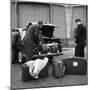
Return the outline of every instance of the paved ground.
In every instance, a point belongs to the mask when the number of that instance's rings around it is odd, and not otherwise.
[[[80,75],[82,76],[78,75],[66,75],[62,78],[59,78],[57,79],[52,76],[52,68],[50,65],[49,70],[49,74],[47,78],[44,78],[37,80],[26,82],[22,82],[20,76],[20,68],[21,70],[20,65],[16,64],[12,64],[11,67],[11,88],[32,88],[36,87],[34,88],[41,87],[45,87],[60,86],[75,85],[87,85],[88,81],[87,83],[88,79],[87,81],[87,75]],[[68,48],[63,50],[64,55],[58,57],[61,61],[63,58],[72,57],[74,54],[74,49],[72,48]],[[87,50],[85,50],[85,58],[87,58]]]

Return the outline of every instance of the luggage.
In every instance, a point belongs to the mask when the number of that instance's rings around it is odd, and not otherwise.
[[[65,66],[63,62],[56,58],[54,58],[53,63],[52,72],[54,77],[59,78],[63,77],[65,72]],[[56,60],[55,61],[55,59],[56,59]]]
[[[86,59],[79,57],[73,57],[71,58],[63,59],[63,63],[65,64],[66,69],[65,70],[66,74],[79,75],[85,75],[87,71],[87,63]]]
[[[32,77],[29,73],[29,68],[26,64],[22,64],[21,67],[21,80],[25,82],[32,80],[34,80],[36,79]],[[48,62],[47,64],[40,72],[38,76],[39,76],[39,78],[47,77],[48,75]]]

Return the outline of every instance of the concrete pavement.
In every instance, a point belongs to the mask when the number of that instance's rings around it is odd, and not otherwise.
[[[32,88],[47,87],[52,87],[56,86],[54,87],[59,86],[66,86],[70,85],[68,86],[75,85],[87,85],[88,84],[87,80],[88,81],[87,75],[66,75],[62,78],[58,78],[58,79],[53,77],[52,72],[52,67],[50,64],[49,69],[49,74],[47,78],[44,78],[37,80],[26,82],[22,82],[20,76],[20,70],[21,68],[19,64],[12,64],[11,67],[11,88]],[[67,49],[63,49],[63,53],[65,53],[63,55],[58,57],[60,61],[61,60],[64,58],[75,56],[74,55],[74,48],[65,48]],[[87,58],[87,49],[85,49],[85,58]]]

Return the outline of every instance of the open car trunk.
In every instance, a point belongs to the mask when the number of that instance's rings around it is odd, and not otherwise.
[[[41,31],[42,31],[43,45],[41,46],[42,48],[41,52],[38,55],[35,54],[35,55],[32,56],[34,58],[34,57],[37,57],[38,58],[38,57],[45,57],[46,56],[46,57],[49,57],[49,56],[58,56],[58,55],[62,55],[63,54],[61,49],[61,46],[60,46],[61,42],[60,42],[60,39],[56,39],[53,37],[54,29],[57,26],[52,24],[44,24],[43,27],[41,28]],[[44,48],[44,47],[46,47]],[[46,48],[46,50],[45,49]],[[43,49],[44,48],[44,49]]]
[[[45,57],[49,57],[58,56],[64,54],[62,52],[60,39],[57,39],[53,37],[54,29],[56,26],[57,25],[49,24],[44,24],[42,28],[41,27],[43,41],[44,41],[42,45],[33,49],[33,52],[32,59],[35,58]],[[24,52],[24,47],[23,50],[20,52],[22,52],[22,56],[25,57],[26,57],[26,54]],[[40,46],[42,48],[39,50]]]
[[[41,29],[43,37],[45,37],[52,38],[53,36],[53,34],[55,26],[54,25],[50,25],[44,24],[42,28]]]

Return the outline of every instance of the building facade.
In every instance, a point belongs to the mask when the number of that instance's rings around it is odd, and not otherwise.
[[[73,39],[75,24],[75,22],[74,22],[76,18],[80,18],[87,27],[87,6],[85,5],[71,5],[65,4],[53,3],[33,2],[32,2],[28,0],[11,0],[11,29],[20,28],[25,28],[26,25],[30,22],[35,22],[39,20],[43,20],[41,21],[54,24],[58,26],[55,30],[54,35],[56,38],[71,39]]]

